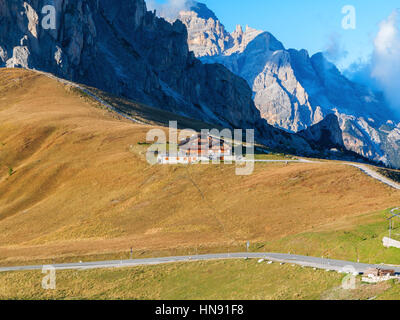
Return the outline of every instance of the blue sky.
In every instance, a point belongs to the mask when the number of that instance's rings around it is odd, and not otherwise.
[[[271,32],[288,48],[306,49],[312,54],[320,51],[324,51],[334,43],[338,44],[343,50],[343,55],[336,62],[341,69],[345,68],[351,63],[360,59],[365,60],[369,57],[373,49],[373,40],[378,30],[379,23],[390,15],[393,10],[400,7],[400,2],[396,0],[386,0],[382,1],[374,0],[282,0],[278,1],[264,0],[202,0],[209,8],[213,10],[229,31],[233,30],[236,24],[247,25],[259,29]],[[343,30],[342,25],[342,8],[346,5],[353,5],[356,10],[356,30]]]
[[[353,62],[368,59],[373,49],[373,40],[378,30],[379,23],[390,15],[400,4],[398,0],[386,0],[382,1],[374,0],[284,0],[277,1],[267,0],[199,0],[212,9],[229,31],[233,31],[237,24],[248,25],[254,28],[270,32],[282,42],[286,48],[306,49],[312,54],[334,47],[339,48],[338,53],[342,52],[333,61],[343,70]],[[342,29],[342,8],[346,5],[353,5],[356,10],[356,30],[346,30]],[[173,2],[179,2],[184,0],[169,0]],[[155,0],[162,3],[168,0]]]

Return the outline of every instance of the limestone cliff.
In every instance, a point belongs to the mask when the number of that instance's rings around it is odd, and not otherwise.
[[[117,1],[101,0],[0,0],[0,66],[32,68],[50,72],[73,81],[79,82],[156,107],[194,118],[231,127],[253,128],[261,117],[252,100],[252,93],[246,82],[220,65],[203,65],[188,49],[186,27],[179,21],[171,24],[148,11],[144,0],[121,0]],[[44,17],[41,9],[49,3],[54,5],[57,13],[55,30],[45,30],[40,23]]]
[[[197,5],[192,5],[191,10],[181,12],[180,20],[188,27],[190,49],[205,63],[221,63],[236,74],[244,78],[252,89],[254,101],[263,119],[273,126],[292,132],[299,132],[322,121],[327,115],[334,113],[338,117],[344,143],[347,149],[373,160],[400,167],[400,119],[392,112],[381,94],[349,80],[331,63],[320,53],[310,56],[306,50],[287,49],[271,34],[246,27],[244,32],[239,25],[233,33],[226,32],[223,23],[211,12],[205,20],[200,12]],[[209,26],[219,26],[217,31]],[[201,38],[206,41],[196,41]]]
[[[0,67],[19,67],[36,69],[52,73],[63,78],[95,87],[108,92],[194,119],[231,128],[255,129],[257,140],[267,145],[303,154],[316,154],[307,141],[301,137],[272,127],[262,118],[252,99],[252,91],[247,82],[220,64],[204,64],[189,51],[187,29],[181,21],[169,22],[156,16],[155,12],[148,11],[144,0],[0,0]],[[258,33],[249,28],[244,32],[238,29],[235,35],[226,39],[226,48],[223,39],[218,42],[219,47],[215,47],[215,53],[221,48],[229,49],[240,52],[249,39]],[[43,28],[42,23],[45,16],[42,12],[43,7],[48,4],[53,5],[56,13],[56,22],[54,30]],[[215,23],[213,30],[223,37],[223,30]],[[207,16],[207,12],[203,11],[200,16],[204,18],[213,19],[212,15]]]

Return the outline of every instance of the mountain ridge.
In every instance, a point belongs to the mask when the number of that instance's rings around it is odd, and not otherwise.
[[[400,168],[400,123],[388,106],[382,94],[374,92],[365,86],[352,82],[342,75],[335,65],[328,61],[321,52],[310,57],[306,50],[287,49],[270,33],[262,31],[253,32],[253,36],[248,38],[247,42],[234,46],[231,40],[227,42],[229,46],[220,46],[219,51],[212,49],[221,42],[217,35],[223,34],[226,39],[232,39],[234,34],[243,30],[239,25],[232,34],[227,33],[221,21],[202,20],[195,12],[182,11],[179,18],[188,29],[190,50],[205,63],[220,63],[236,74],[244,78],[252,89],[254,101],[262,116],[270,125],[292,132],[298,132],[318,123],[333,112],[338,117],[346,148],[367,158]],[[204,41],[196,46],[190,39],[213,38],[213,41]],[[219,25],[219,32],[214,32],[211,25]],[[193,28],[193,25],[202,25],[202,28]]]
[[[56,30],[44,30],[40,24],[42,7],[47,4],[47,0],[15,0],[12,5],[8,1],[0,0],[0,19],[5,27],[0,30],[0,67],[20,67],[48,72],[62,78],[89,86],[188,118],[195,119],[229,128],[254,129],[257,140],[271,147],[309,156],[320,154],[303,137],[285,132],[269,125],[261,116],[252,99],[252,92],[245,79],[236,75],[221,64],[203,64],[189,49],[187,28],[181,21],[177,20],[171,23],[156,16],[155,12],[147,11],[145,0],[122,0],[112,4],[106,0],[60,0],[55,3],[57,16]],[[236,35],[238,41],[233,43],[233,47],[240,52],[247,40],[242,31],[238,29]],[[254,30],[247,28],[245,33],[252,37]],[[211,22],[213,16],[206,12],[207,16]],[[203,6],[197,8],[204,11]]]
[[[57,1],[57,30],[45,30],[40,27],[41,8],[48,2],[43,0],[37,1],[18,1],[11,5],[6,1],[2,1],[0,15],[4,27],[0,33],[0,67],[21,67],[43,70],[75,82],[79,82],[182,115],[210,120],[229,126],[248,128],[255,125],[259,118],[251,98],[251,93],[245,81],[221,66],[205,66],[189,52],[186,39],[187,35],[186,28],[181,22],[177,21],[171,25],[148,10],[143,0],[122,0],[114,3],[104,0],[78,0],[74,2],[63,0]]]

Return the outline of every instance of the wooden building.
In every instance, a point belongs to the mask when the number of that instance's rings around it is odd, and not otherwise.
[[[202,136],[201,134],[197,134],[180,142],[178,146],[180,153],[189,156],[209,157],[211,159],[218,159],[222,160],[226,156],[232,156],[232,147],[222,139],[217,138],[210,136]]]

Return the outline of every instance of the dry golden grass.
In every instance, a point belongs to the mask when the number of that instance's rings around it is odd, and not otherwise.
[[[259,264],[253,260],[231,260],[227,261],[194,262],[142,267],[96,270],[74,271],[57,271],[56,278],[56,290],[44,290],[41,286],[41,282],[44,276],[40,270],[36,271],[7,273],[0,273],[0,299],[143,299],[159,299],[176,300],[199,299],[318,299],[340,286],[343,275],[284,265],[275,264],[271,265]]]
[[[253,175],[247,176],[235,176],[235,166],[223,165],[170,166],[150,166],[145,160],[146,146],[137,144],[145,141],[146,132],[153,127],[133,124],[99,108],[98,104],[55,81],[28,71],[1,69],[0,74],[0,264],[21,263],[41,259],[62,259],[66,257],[109,254],[130,250],[167,250],[172,248],[234,246],[247,240],[256,241],[273,240],[330,225],[352,223],[354,217],[398,205],[400,193],[366,176],[355,168],[334,164],[257,164]]]
[[[202,300],[206,299],[251,300],[341,300],[398,299],[400,287],[398,282],[390,281],[374,285],[361,283],[360,276],[356,281],[356,288],[351,290],[342,289],[342,281],[346,275],[285,264],[287,265],[259,263],[255,260],[220,260],[222,261],[192,262],[141,267],[86,270],[79,271],[75,270],[56,271],[56,290],[44,290],[41,284],[45,275],[40,270],[4,273],[0,273],[0,299],[97,299],[133,299]]]

